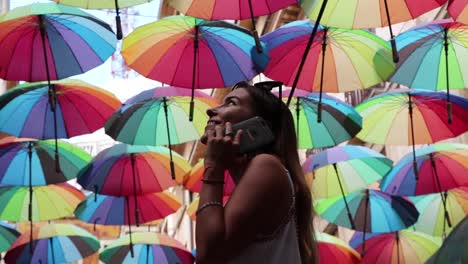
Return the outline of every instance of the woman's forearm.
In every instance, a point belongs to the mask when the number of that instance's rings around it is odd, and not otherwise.
[[[197,261],[200,261],[215,258],[224,241],[225,235],[225,229],[224,208],[218,205],[223,203],[223,192],[224,184],[214,183],[215,182],[224,180],[224,169],[215,166],[213,167],[208,167],[205,172],[204,177],[207,182],[203,184],[200,194],[199,209],[207,203],[211,203],[214,205],[206,206],[197,213],[196,228]]]

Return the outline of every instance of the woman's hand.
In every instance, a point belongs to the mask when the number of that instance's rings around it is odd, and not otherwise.
[[[240,129],[234,136],[232,129],[232,126],[230,122],[226,122],[225,126],[217,124],[214,129],[206,130],[207,144],[207,148],[205,152],[204,163],[206,167],[215,167],[221,169],[227,169],[232,162],[236,159],[240,144],[240,140],[242,132]]]

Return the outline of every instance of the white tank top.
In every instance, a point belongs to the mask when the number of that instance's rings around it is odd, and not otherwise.
[[[253,263],[257,264],[261,263],[270,264],[296,264],[300,264],[301,262],[295,218],[295,189],[289,172],[286,170],[293,195],[292,203],[290,207],[289,212],[283,224],[271,235],[267,237],[263,237],[246,248],[240,254],[227,263],[232,264],[248,264]]]

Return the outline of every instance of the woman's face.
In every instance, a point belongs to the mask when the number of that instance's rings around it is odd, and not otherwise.
[[[222,104],[214,108],[208,110],[207,112],[209,119],[205,128],[205,135],[203,135],[201,139],[202,143],[206,143],[206,131],[210,130],[214,130],[216,125],[223,125],[227,122],[234,124],[252,117],[254,116],[253,101],[246,89],[247,88],[237,88],[229,93],[224,99]]]

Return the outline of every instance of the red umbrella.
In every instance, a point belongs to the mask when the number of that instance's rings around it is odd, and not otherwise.
[[[468,0],[449,0],[448,11],[448,12],[452,18],[457,21],[466,24],[468,24]]]
[[[336,237],[329,235],[325,233],[316,233],[315,237],[318,243],[317,242],[319,264],[337,263],[344,264],[355,264],[360,263],[361,258],[358,252],[353,249],[346,243],[340,239]]]

